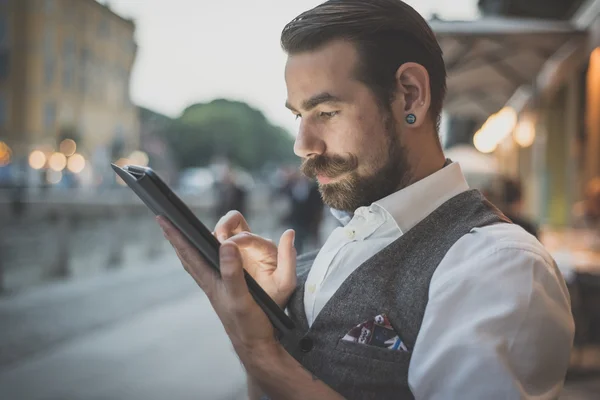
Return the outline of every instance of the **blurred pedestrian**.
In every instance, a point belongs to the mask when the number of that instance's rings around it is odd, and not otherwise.
[[[288,180],[283,189],[288,198],[290,206],[288,214],[284,216],[283,224],[291,227],[296,232],[295,245],[298,252],[301,253],[305,251],[307,247],[314,249],[318,248],[320,244],[319,234],[322,220],[324,206],[317,183],[309,179],[296,170],[288,176]]]
[[[586,186],[583,200],[575,205],[573,211],[573,227],[577,228],[595,230],[600,234],[600,177],[595,177],[588,182]]]
[[[246,213],[247,192],[243,185],[237,181],[235,171],[231,166],[227,165],[224,169],[220,180],[216,182],[217,202],[215,209],[215,215],[217,219],[219,219],[230,211],[235,210],[241,213]]]
[[[505,215],[515,224],[520,226],[528,232],[537,238],[539,238],[539,228],[537,224],[523,213],[523,205],[522,186],[520,180],[509,178],[502,178],[502,200],[500,207]]]

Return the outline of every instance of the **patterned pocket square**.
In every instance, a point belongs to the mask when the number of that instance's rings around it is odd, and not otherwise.
[[[391,325],[388,318],[385,314],[381,314],[358,325],[350,330],[342,339],[342,340],[355,343],[401,351],[409,351]]]

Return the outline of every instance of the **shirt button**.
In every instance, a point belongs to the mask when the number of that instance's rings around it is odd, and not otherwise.
[[[316,290],[316,285],[314,284],[310,284],[308,287],[308,291],[312,294],[314,294]]]
[[[307,353],[311,351],[314,345],[313,341],[310,337],[306,336],[300,340],[299,345],[300,349],[302,352]]]
[[[346,232],[347,237],[350,239],[354,239],[356,235],[355,230],[351,229],[348,229]]]

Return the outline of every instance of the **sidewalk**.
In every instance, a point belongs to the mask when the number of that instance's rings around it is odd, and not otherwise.
[[[111,323],[128,318],[142,311],[198,292],[196,285],[183,269],[175,256],[168,252],[155,259],[144,261],[121,270],[110,271],[105,274],[88,278],[53,282],[0,298],[0,371],[12,364],[57,345],[67,340],[94,330]]]

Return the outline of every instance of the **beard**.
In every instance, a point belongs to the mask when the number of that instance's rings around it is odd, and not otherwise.
[[[329,156],[319,155],[304,161],[300,170],[307,176],[313,179],[320,175],[332,178],[347,174],[341,181],[325,184],[319,184],[319,190],[325,204],[334,209],[353,213],[357,208],[369,205],[407,186],[411,179],[411,172],[407,157],[407,151],[400,141],[395,129],[395,125],[392,116],[387,114],[384,124],[387,142],[387,151],[375,159],[385,160],[382,166],[369,166],[371,171],[368,175],[359,175],[357,169],[359,162],[356,156],[350,155],[345,158],[339,155]]]

